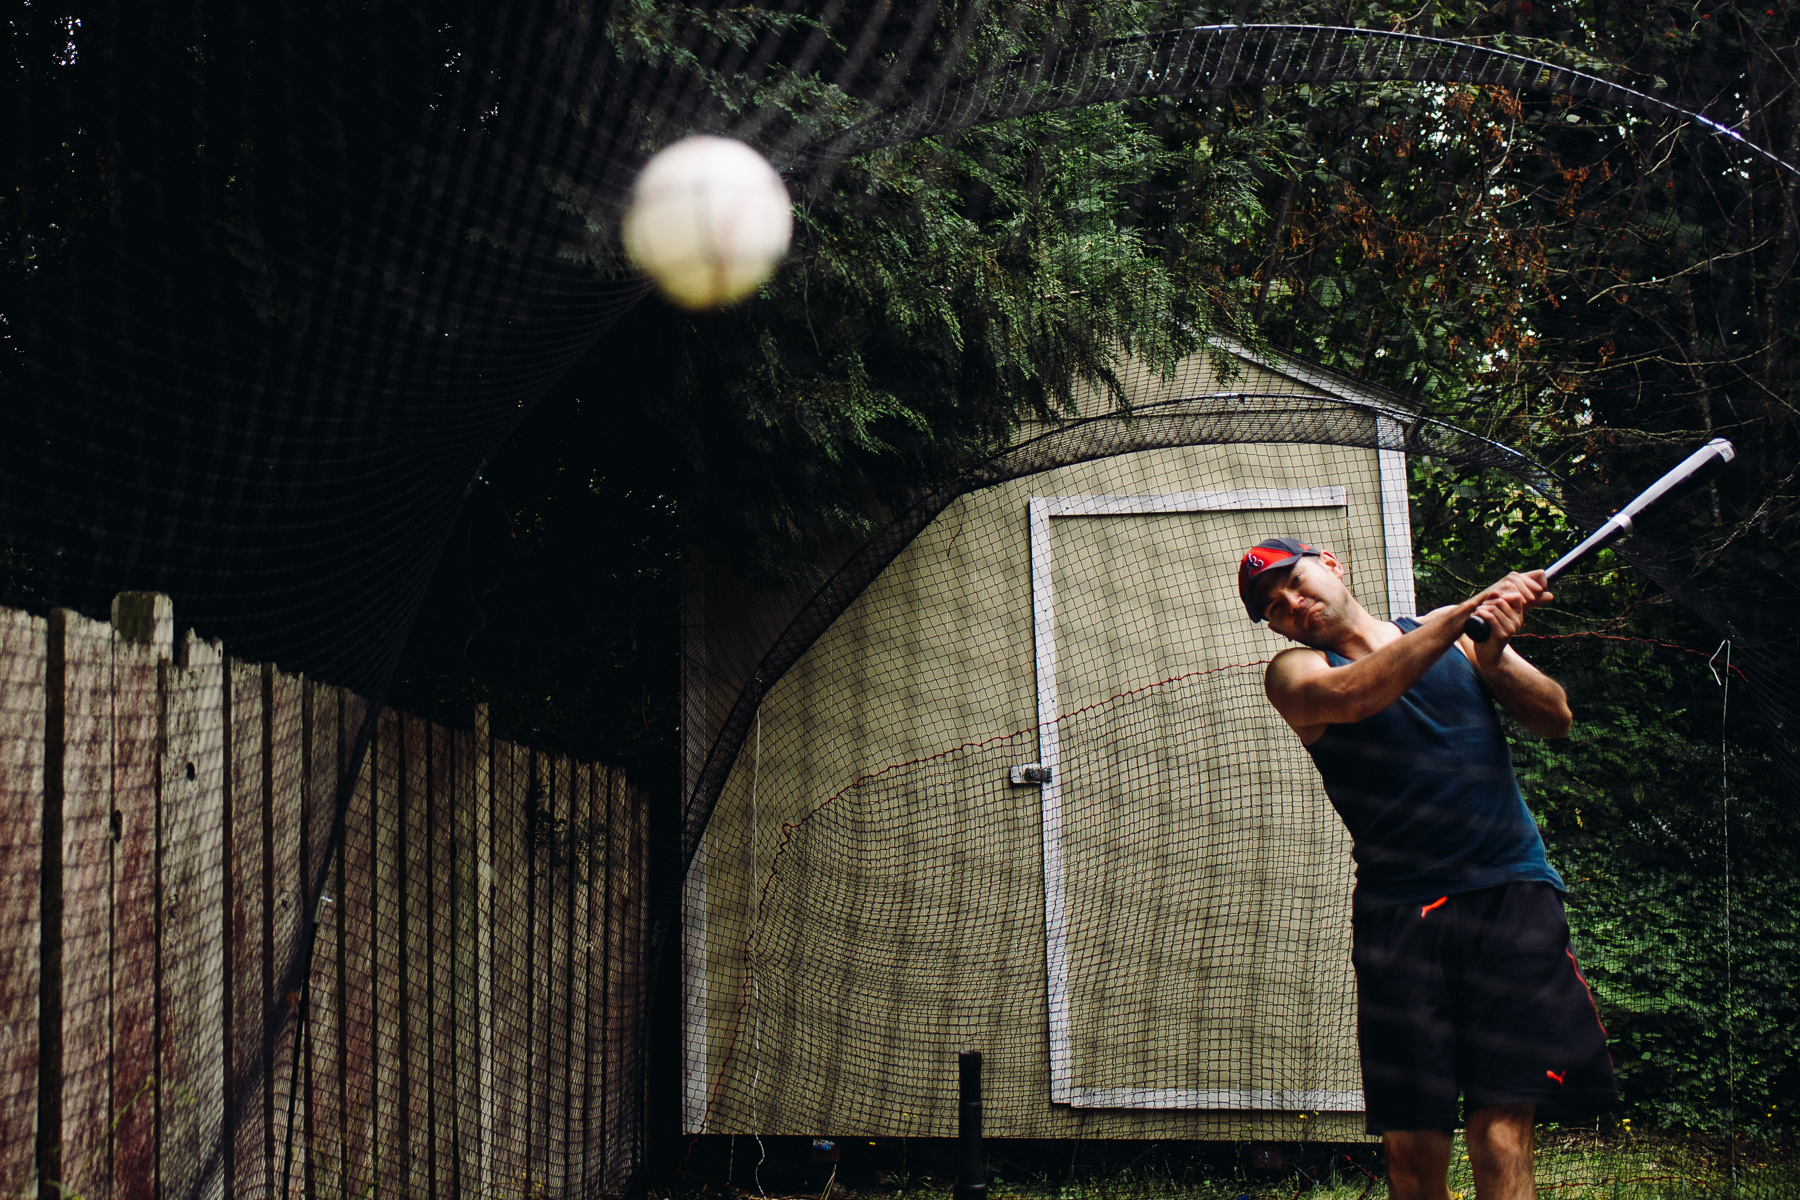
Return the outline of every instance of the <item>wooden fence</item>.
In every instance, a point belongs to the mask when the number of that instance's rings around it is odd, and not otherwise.
[[[234,660],[190,633],[177,641],[168,599],[136,592],[118,597],[110,625],[60,611],[45,619],[0,608],[0,1197],[449,1197],[617,1194],[638,1161],[642,1104],[638,1054],[645,976],[645,806],[620,773],[491,739],[484,710],[469,729],[447,729],[309,679]],[[308,879],[323,877],[316,948],[306,975]],[[330,837],[340,793],[348,800],[340,853]]]

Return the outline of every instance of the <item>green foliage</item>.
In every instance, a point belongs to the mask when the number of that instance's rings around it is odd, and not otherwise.
[[[1708,498],[1712,522],[1674,540],[1673,562],[1759,638],[1796,650],[1790,628],[1757,617],[1800,603],[1800,579],[1779,554],[1750,554],[1739,542],[1752,531],[1759,541],[1800,521],[1799,373],[1800,225],[1793,214],[1791,177],[1678,119],[1496,88],[1391,83],[1299,85],[1235,97],[1209,118],[1224,127],[1266,127],[1280,150],[1259,165],[1267,233],[1237,247],[1232,264],[1258,283],[1255,316],[1269,339],[1356,375],[1403,388],[1434,410],[1563,469],[1585,486],[1614,491],[1643,485],[1708,434],[1739,437],[1741,461]],[[1618,79],[1723,121],[1761,145],[1800,162],[1800,97],[1790,86],[1800,63],[1800,2],[1781,0],[1748,8],[1590,2],[1573,5],[1362,5],[1325,12],[1306,2],[1264,5],[1255,20],[1315,20],[1465,38]]]
[[[535,879],[548,880],[562,872],[576,884],[586,887],[597,881],[604,882],[612,856],[613,830],[609,822],[596,816],[574,819],[557,814],[545,801],[549,789],[545,780],[533,778],[524,806],[532,848],[532,871]]]
[[[1664,1125],[1711,1130],[1738,1129],[1759,1137],[1792,1136],[1800,1058],[1791,1035],[1800,1014],[1795,998],[1796,938],[1792,918],[1800,887],[1784,873],[1738,869],[1726,905],[1719,811],[1709,829],[1687,829],[1687,834],[1712,834],[1706,842],[1678,846],[1669,838],[1644,837],[1657,825],[1641,807],[1634,822],[1602,823],[1594,841],[1605,847],[1559,848],[1565,868],[1578,872],[1570,916],[1608,1031],[1621,1086],[1633,1107]]]
[[[694,317],[649,301],[597,345],[486,472],[435,582],[402,666],[397,702],[447,713],[478,699],[494,703],[497,729],[623,765],[652,787],[673,780],[668,738],[675,721],[676,562],[683,544],[707,545],[752,579],[805,579],[919,492],[1008,443],[1023,421],[1069,414],[1090,388],[1117,394],[1117,368],[1126,355],[1166,368],[1230,325],[1249,284],[1218,269],[1225,245],[1263,220],[1253,188],[1254,132],[1182,142],[1158,136],[1154,108],[1107,107],[1044,115],[866,156],[844,165],[827,192],[805,198],[797,211],[796,254],[756,300],[732,312]],[[1152,213],[1179,188],[1190,224],[1177,245],[1117,220],[1135,204]],[[569,190],[562,200],[577,209],[599,202]],[[605,270],[603,248],[587,248],[591,264]]]
[[[1800,882],[1790,868],[1796,830],[1742,690],[1736,697],[1741,710],[1722,731],[1719,722],[1726,693],[1712,678],[1702,658],[1642,642],[1596,644],[1573,638],[1544,659],[1563,677],[1579,716],[1566,741],[1516,743],[1520,779],[1536,805],[1552,855],[1569,881],[1571,922],[1610,1033],[1617,1070],[1629,1103],[1662,1124],[1708,1129],[1739,1128],[1763,1137],[1793,1133],[1800,1096],[1800,1049],[1785,1032],[1800,1022],[1800,945],[1792,915],[1800,901]]]
[[[1785,680],[1732,678],[1731,705],[1706,662],[1720,638],[1608,551],[1559,582],[1555,606],[1537,615],[1521,648],[1568,687],[1577,725],[1564,742],[1515,738],[1515,761],[1554,858],[1569,880],[1571,921],[1608,1025],[1625,1094],[1641,1115],[1668,1125],[1789,1136],[1797,1127],[1800,1073],[1792,1032],[1799,1024],[1793,854],[1800,840],[1781,763],[1783,736],[1757,701],[1782,691]],[[1709,431],[1736,435],[1745,457],[1717,488],[1651,531],[1697,586],[1730,605],[1743,629],[1784,637],[1766,618],[1790,610],[1796,584],[1781,557],[1720,553],[1738,538],[1765,539],[1793,521],[1792,371],[1767,372],[1795,351],[1793,323],[1767,319],[1793,306],[1793,286],[1780,182],[1763,169],[1743,170],[1715,143],[1667,122],[1521,98],[1500,181],[1508,222],[1536,248],[1509,316],[1521,328],[1500,372],[1477,375],[1491,432],[1614,496],[1645,484]],[[1584,6],[1579,26],[1532,18],[1506,36],[1539,37],[1521,48],[1548,58],[1544,33],[1696,108],[1711,104],[1724,77],[1741,96],[1764,95],[1748,133],[1769,145],[1785,144],[1767,72],[1791,72],[1796,5],[1755,11]],[[1577,533],[1557,509],[1507,477],[1421,462],[1414,467],[1415,542],[1422,606],[1455,600],[1510,568],[1548,563]],[[1359,194],[1376,198],[1369,174],[1357,174]]]
[[[1605,551],[1597,563],[1559,582],[1557,603],[1534,616],[1517,648],[1564,683],[1577,719],[1568,738],[1549,742],[1512,730],[1515,767],[1539,822],[1553,863],[1566,878],[1572,933],[1606,1025],[1623,1094],[1636,1115],[1659,1125],[1785,1137],[1800,1129],[1800,1049],[1790,1032],[1800,1025],[1800,878],[1791,867],[1800,824],[1773,760],[1768,735],[1743,679],[1732,674],[1729,694],[1706,660],[1714,645],[1696,621],[1658,600],[1643,578]],[[1562,512],[1509,476],[1416,459],[1412,470],[1415,547],[1422,608],[1458,599],[1517,565],[1548,562],[1575,538]]]
[[[474,703],[488,703],[496,735],[626,769],[637,784],[663,793],[676,785],[668,742],[676,724],[680,545],[670,467],[665,461],[596,452],[628,432],[632,412],[565,395],[543,409],[482,473],[439,565],[401,662],[393,704],[461,724]]]
[[[1504,473],[1415,457],[1410,464],[1410,506],[1415,535],[1415,583],[1421,612],[1461,600],[1506,571],[1524,564],[1547,564],[1579,540],[1560,508],[1528,485]],[[1600,571],[1615,585],[1619,580],[1611,552],[1602,552]],[[1557,592],[1567,596],[1572,580],[1567,576]]]
[[[1072,415],[1089,389],[1122,401],[1118,370],[1128,357],[1167,370],[1217,330],[1250,333],[1234,322],[1247,285],[1218,271],[1222,245],[1262,220],[1248,163],[1256,135],[1237,132],[1221,142],[1173,144],[1157,135],[1142,111],[1114,106],[1047,114],[877,152],[844,164],[824,192],[800,202],[793,259],[755,301],[727,314],[699,317],[659,314],[663,370],[638,398],[660,420],[653,452],[682,462],[683,517],[694,541],[719,546],[746,575],[782,577],[811,570],[827,553],[966,466],[1008,444],[1023,421]],[[1185,238],[1173,249],[1119,218],[1158,180],[1180,181],[1191,214]],[[644,325],[621,333],[642,345]]]

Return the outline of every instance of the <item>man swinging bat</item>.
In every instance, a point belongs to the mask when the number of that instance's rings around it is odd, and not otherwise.
[[[1395,1200],[1445,1200],[1453,1129],[1463,1124],[1478,1200],[1522,1200],[1536,1195],[1532,1169],[1533,1120],[1567,1120],[1615,1106],[1616,1084],[1595,1006],[1569,945],[1560,877],[1549,865],[1534,821],[1522,799],[1494,702],[1540,736],[1566,736],[1572,720],[1564,690],[1509,647],[1528,610],[1550,599],[1544,572],[1514,573],[1473,598],[1417,618],[1378,621],[1351,595],[1336,557],[1291,538],[1260,542],[1239,562],[1239,592],[1251,619],[1300,644],[1278,654],[1266,669],[1265,693],[1308,750],[1354,843],[1353,958],[1358,988],[1358,1032],[1368,1131],[1382,1135]],[[1480,643],[1464,634],[1472,616],[1488,626]]]

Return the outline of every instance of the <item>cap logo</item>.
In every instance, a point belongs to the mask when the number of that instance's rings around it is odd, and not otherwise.
[[[1251,568],[1259,570],[1265,566],[1265,560],[1259,556],[1251,555],[1246,558]]]

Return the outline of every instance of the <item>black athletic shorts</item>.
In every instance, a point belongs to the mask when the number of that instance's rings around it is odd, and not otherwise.
[[[1496,1104],[1535,1103],[1537,1120],[1574,1121],[1617,1106],[1617,1088],[1597,1009],[1571,949],[1561,895],[1548,883],[1517,882],[1417,904],[1378,907],[1355,915],[1353,959],[1358,983],[1358,1027],[1368,1132],[1457,1128],[1459,1093],[1467,1113]]]

